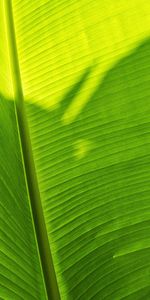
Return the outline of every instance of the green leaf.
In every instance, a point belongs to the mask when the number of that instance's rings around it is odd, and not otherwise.
[[[0,0],[2,16],[0,26],[1,40],[7,51],[0,50],[0,62],[2,62],[2,71],[0,87],[1,96],[0,125],[0,137],[2,144],[0,151],[0,185],[3,200],[1,205],[2,235],[0,249],[2,253],[0,260],[2,265],[0,298],[5,299],[58,299],[57,284],[61,299],[98,299],[114,300],[127,299],[149,299],[150,291],[150,189],[149,185],[150,169],[150,104],[149,100],[150,92],[150,69],[149,6],[147,1],[134,0],[108,1],[85,0],[77,1],[26,1],[13,0],[11,6],[9,1]],[[8,101],[10,97],[15,101]],[[17,112],[16,116],[14,102]]]
[[[35,236],[28,194],[26,186],[19,141],[14,103],[6,101],[4,97],[0,96],[0,140],[1,144],[0,151],[0,217],[0,261],[1,265],[0,272],[0,295],[1,299],[42,299],[46,299],[43,280]]]

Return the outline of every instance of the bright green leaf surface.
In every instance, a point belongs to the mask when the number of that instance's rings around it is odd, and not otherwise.
[[[13,14],[21,76],[34,158],[44,215],[61,299],[66,300],[86,300],[95,299],[118,300],[122,299],[143,300],[150,298],[150,189],[149,183],[150,171],[150,44],[149,38],[150,24],[148,16],[150,10],[148,1],[135,0],[131,1],[126,0],[94,1],[85,0],[57,1],[26,1],[13,0]],[[44,299],[43,286],[33,231],[32,221],[25,186],[22,164],[18,170],[17,162],[13,159],[12,175],[6,181],[7,186],[21,196],[22,218],[18,210],[12,209],[9,205],[7,210],[18,223],[25,236],[31,239],[30,247],[23,248],[21,241],[16,238],[23,252],[21,254],[22,262],[21,266],[26,269],[23,277],[16,267],[11,267],[15,277],[15,288],[18,294],[22,292],[22,299]],[[9,145],[4,141],[3,152],[7,148],[8,160],[1,166],[10,173],[8,163],[11,160],[10,152],[15,154],[19,146],[14,112],[8,134],[15,135],[15,142],[4,134],[6,140],[10,140]],[[9,296],[9,284],[11,274],[4,271],[5,277],[2,298],[7,299],[20,299]],[[31,248],[30,258],[32,263],[23,264]],[[19,189],[15,187],[18,177],[22,176],[22,185],[19,183]],[[7,113],[8,108],[3,99],[2,104]],[[9,257],[13,256],[13,250],[9,247]],[[2,259],[3,267],[7,268],[7,263]],[[7,97],[6,88],[1,92]],[[4,190],[6,199],[12,202]],[[23,222],[29,219],[26,228]],[[9,122],[6,118],[3,126]],[[17,246],[13,245],[16,254]],[[26,282],[30,283],[27,290]],[[0,118],[5,118],[3,112]],[[28,277],[28,272],[32,278]]]

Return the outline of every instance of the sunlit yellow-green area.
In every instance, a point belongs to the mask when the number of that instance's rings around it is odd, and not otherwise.
[[[2,0],[0,2],[0,91],[5,97],[10,98],[12,99],[13,95],[12,80],[10,67],[9,50],[7,36],[6,25],[5,10],[4,5],[4,1]]]
[[[147,37],[150,31],[149,13],[150,9],[150,2],[146,0],[125,0],[115,1],[117,0],[91,1],[87,0],[55,1],[31,1],[26,0],[22,2],[15,0],[13,3],[16,31],[17,42],[20,61],[21,74],[23,83],[24,94],[26,99],[37,103],[44,107],[51,108],[59,103],[66,92],[79,78],[84,69],[92,65],[94,67],[87,80],[74,101],[67,110],[62,118],[62,122],[69,123],[76,117],[90,97],[95,88],[103,78],[106,72],[122,57],[133,50],[142,40]],[[45,17],[49,14],[48,18]]]
[[[74,155],[75,155],[77,159],[82,159],[86,154],[87,156],[87,153],[93,149],[94,145],[89,140],[85,139],[81,139],[80,141],[80,139],[74,143]]]

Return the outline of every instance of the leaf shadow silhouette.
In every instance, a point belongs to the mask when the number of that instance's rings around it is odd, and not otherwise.
[[[150,65],[150,40],[147,39],[129,55],[118,62],[112,69],[108,71],[102,82],[97,86],[84,108],[73,122],[63,125],[62,116],[86,82],[93,67],[89,67],[83,74],[80,79],[63,98],[58,109],[49,111],[26,101],[26,110],[28,118],[35,162],[43,203],[48,233],[51,245],[54,250],[54,262],[59,263],[59,269],[62,273],[59,277],[59,285],[66,286],[69,299],[120,299],[124,298],[129,299],[146,299],[150,293],[149,281],[150,277],[150,266],[149,262],[150,248],[149,234],[150,226],[148,210],[150,203],[150,190],[149,186],[150,170],[150,103],[149,99],[150,93],[149,85],[150,81],[149,69]]]
[[[80,79],[63,98],[59,108],[50,112],[37,107],[27,104],[27,113],[30,120],[30,115],[34,115],[34,122],[30,124],[31,136],[33,136],[33,150],[35,147],[35,158],[42,194],[47,226],[51,242],[58,248],[56,256],[61,268],[63,278],[66,284],[70,299],[114,299],[121,298],[133,293],[133,299],[140,297],[141,293],[146,297],[150,290],[147,286],[150,278],[147,274],[150,267],[146,264],[150,253],[148,240],[150,225],[147,208],[150,204],[149,200],[150,192],[149,188],[150,166],[150,105],[149,98],[150,92],[149,88],[150,78],[149,74],[150,60],[150,43],[149,38],[129,55],[118,62],[106,75],[97,87],[84,108],[74,121],[69,124],[63,124],[62,117],[66,110],[86,83],[89,73],[92,72],[92,67],[84,71]]]

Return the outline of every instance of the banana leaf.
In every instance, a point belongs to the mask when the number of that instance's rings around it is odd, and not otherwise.
[[[93,299],[118,300],[122,299],[131,300],[150,299],[150,159],[150,40],[149,36],[150,28],[149,16],[150,4],[146,1],[135,0],[107,1],[74,0],[68,1],[63,0],[57,1],[42,0],[36,1],[0,0],[0,156],[0,300],[38,299],[87,300]]]

